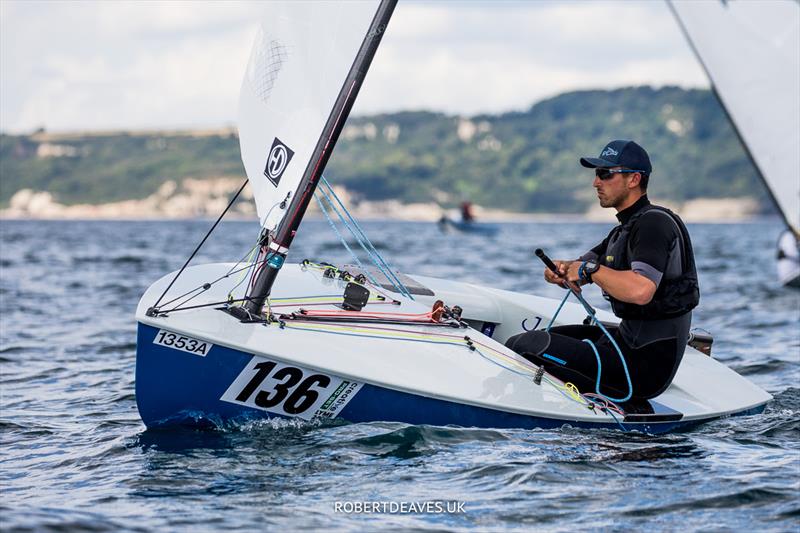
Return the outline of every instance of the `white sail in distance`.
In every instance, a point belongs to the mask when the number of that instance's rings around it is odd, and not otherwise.
[[[669,2],[709,77],[721,101],[759,170],[787,223],[796,233],[800,232],[800,3],[796,0],[767,0],[755,1],[733,0],[678,0]]]
[[[329,116],[379,5],[377,0],[344,1],[264,2],[261,24],[253,46],[240,93],[238,125],[242,160],[253,193],[260,222],[269,229],[274,229],[287,212],[279,204],[294,195]]]

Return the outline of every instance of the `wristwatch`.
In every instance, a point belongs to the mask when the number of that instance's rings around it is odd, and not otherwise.
[[[592,279],[592,275],[598,271],[601,265],[593,261],[589,260],[583,262],[579,271],[579,274],[581,278],[589,283],[593,283]]]

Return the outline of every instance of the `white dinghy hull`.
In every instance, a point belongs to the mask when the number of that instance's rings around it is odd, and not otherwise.
[[[362,312],[425,313],[436,299],[462,307],[464,320],[478,329],[396,324],[319,323],[285,320],[283,324],[243,323],[216,306],[171,312],[153,317],[146,312],[174,276],[174,272],[153,284],[143,296],[137,310],[138,330],[136,376],[136,397],[140,414],[147,427],[182,425],[219,426],[262,418],[280,417],[310,420],[340,419],[351,422],[390,421],[420,424],[502,428],[548,428],[564,426],[614,428],[660,433],[724,416],[759,413],[772,396],[710,357],[689,347],[672,385],[658,398],[635,405],[625,404],[623,414],[591,409],[563,389],[561,382],[548,375],[538,385],[534,380],[538,368],[502,345],[509,336],[540,323],[547,323],[559,304],[553,300],[421,276],[412,278],[432,291],[396,305],[372,298]],[[337,310],[346,282],[322,276],[323,272],[297,265],[285,265],[271,296],[273,314],[297,312],[300,308]],[[186,269],[172,290],[183,293],[229,272],[231,264],[210,264]],[[187,305],[225,301],[228,292],[213,285]],[[560,323],[579,323],[584,317],[583,307],[567,304],[559,315]],[[597,317],[605,321],[615,317],[601,313]]]

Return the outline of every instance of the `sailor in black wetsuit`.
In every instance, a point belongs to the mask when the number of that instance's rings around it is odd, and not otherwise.
[[[595,169],[594,185],[601,207],[615,207],[619,223],[602,242],[575,261],[554,261],[562,276],[545,269],[545,280],[563,286],[565,279],[577,286],[592,283],[601,288],[615,315],[622,319],[619,328],[608,328],[624,355],[630,375],[633,398],[649,399],[661,394],[670,384],[682,359],[691,324],[691,311],[699,302],[699,289],[691,241],[685,226],[678,216],[667,209],[650,204],[645,192],[652,169],[648,153],[633,141],[615,140],[606,145],[598,158],[580,158],[581,166]],[[617,350],[597,325],[554,326],[550,331],[531,331],[511,337],[506,345],[562,380],[572,382],[582,392],[597,392],[612,398],[622,399],[629,394],[628,382]],[[594,343],[602,363],[600,387],[597,391],[598,364],[594,349],[584,338]]]

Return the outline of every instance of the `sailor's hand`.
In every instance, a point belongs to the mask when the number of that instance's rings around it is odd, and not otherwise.
[[[583,263],[580,261],[572,261],[568,267],[565,276],[567,280],[576,284],[580,284],[583,280],[580,278],[579,271],[580,265]]]
[[[553,284],[561,285],[564,283],[566,275],[572,262],[570,261],[559,261],[557,260],[553,262],[558,269],[560,275],[558,275],[548,268],[544,268],[544,276],[546,281]]]
[[[577,276],[577,272],[580,265],[580,261],[553,261],[559,271],[560,275],[558,275],[548,268],[544,269],[544,276],[546,281],[553,284],[559,285],[565,288],[570,288],[576,292],[581,293],[580,283],[581,283]]]
[[[580,261],[573,261],[569,263],[565,276],[566,282],[571,288],[577,292],[581,292],[581,286],[584,282],[579,275],[579,269],[582,262]]]

